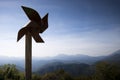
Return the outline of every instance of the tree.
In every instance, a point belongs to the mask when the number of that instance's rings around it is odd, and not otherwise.
[[[59,70],[58,70],[54,72],[50,73],[45,73],[47,74],[43,75],[41,80],[73,80],[71,76],[62,69],[61,69]]]
[[[120,66],[119,66],[116,64],[110,64],[106,62],[100,62],[96,64],[96,74],[95,72],[94,80],[120,80],[120,75],[119,77],[120,73]]]
[[[0,65],[0,80],[4,80],[4,75],[2,67]]]
[[[32,76],[32,80],[41,80],[41,76],[36,74],[33,74]]]
[[[15,65],[13,64],[6,64],[2,66],[0,66],[1,75],[5,78],[2,79],[5,79],[6,80],[6,79],[19,80],[20,76],[19,75],[19,71],[17,70]],[[1,79],[0,78],[0,80],[1,80]]]

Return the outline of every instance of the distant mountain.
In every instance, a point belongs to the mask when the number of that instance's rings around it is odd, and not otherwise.
[[[91,75],[93,72],[94,74],[95,68],[96,63],[104,61],[111,63],[120,63],[120,50],[119,50],[115,52],[110,55],[107,56],[93,57],[88,56],[84,55],[80,56],[82,55],[67,56],[67,55],[62,56],[64,55],[60,55],[58,56],[53,58],[55,61],[42,66],[42,67],[39,68],[36,72],[36,73],[40,74],[44,74],[50,72],[57,71],[55,70],[63,69],[70,74],[75,76],[82,75]]]
[[[86,55],[79,54],[75,55],[67,55],[61,54],[63,55],[59,55],[52,58],[52,60],[60,61],[64,63],[68,63],[71,62],[69,63],[74,62],[76,62],[79,63],[77,62],[82,63],[91,64],[95,62],[104,58],[104,56],[96,57],[94,57]]]
[[[101,60],[105,57],[104,56],[96,57],[92,57],[92,56],[77,54],[79,55],[70,55],[60,54],[62,55],[58,55],[54,57],[50,57],[46,59],[41,60],[37,59],[36,61],[34,58],[33,63],[33,71],[39,70],[37,69],[40,68],[47,64],[47,65],[50,64],[57,63],[61,63],[68,64],[69,62],[69,64],[73,63],[80,64],[81,63],[90,64],[90,65],[96,62],[97,61]]]
[[[105,61],[111,63],[115,63],[120,64],[120,50],[115,51],[117,52],[112,53],[112,54],[107,56],[100,61]]]

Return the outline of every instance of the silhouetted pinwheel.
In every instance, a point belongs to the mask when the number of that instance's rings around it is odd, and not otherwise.
[[[37,11],[34,10],[30,8],[23,6],[22,7],[22,8],[30,20],[30,21],[26,26],[19,30],[17,38],[17,42],[18,41],[25,35],[25,76],[26,80],[31,80],[32,70],[32,36],[36,42],[40,42],[42,43],[44,42],[40,36],[39,33],[43,33],[48,27],[48,14],[46,14],[41,20],[41,18],[37,12]]]

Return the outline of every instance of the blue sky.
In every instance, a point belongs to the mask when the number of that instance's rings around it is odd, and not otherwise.
[[[25,6],[30,7],[36,10],[40,15],[42,17],[47,13],[49,13],[49,28],[42,34],[40,34],[43,39],[44,39],[45,43],[36,43],[33,39],[33,48],[32,53],[33,51],[33,56],[38,57],[42,57],[53,56],[61,54],[73,55],[78,54],[83,54],[92,56],[107,55],[119,49],[120,49],[120,4],[119,6],[120,2],[119,0],[35,0],[31,1],[25,0],[0,0],[0,37],[0,56],[20,57],[24,57],[25,53],[25,48],[24,50],[25,44],[24,37],[18,42],[16,42],[17,38],[17,34],[20,28],[21,29],[26,24],[30,21],[29,20],[24,12],[21,7],[22,5]]]

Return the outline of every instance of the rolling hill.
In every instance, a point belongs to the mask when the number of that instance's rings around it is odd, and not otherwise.
[[[71,75],[75,76],[84,75],[91,75],[93,72],[93,70],[91,66],[87,64],[81,63],[82,64],[74,63],[69,63],[67,64],[59,62],[55,62],[50,64],[45,65],[36,71],[36,73],[40,74],[41,75],[45,75],[43,74],[48,73],[63,69],[64,70]]]

